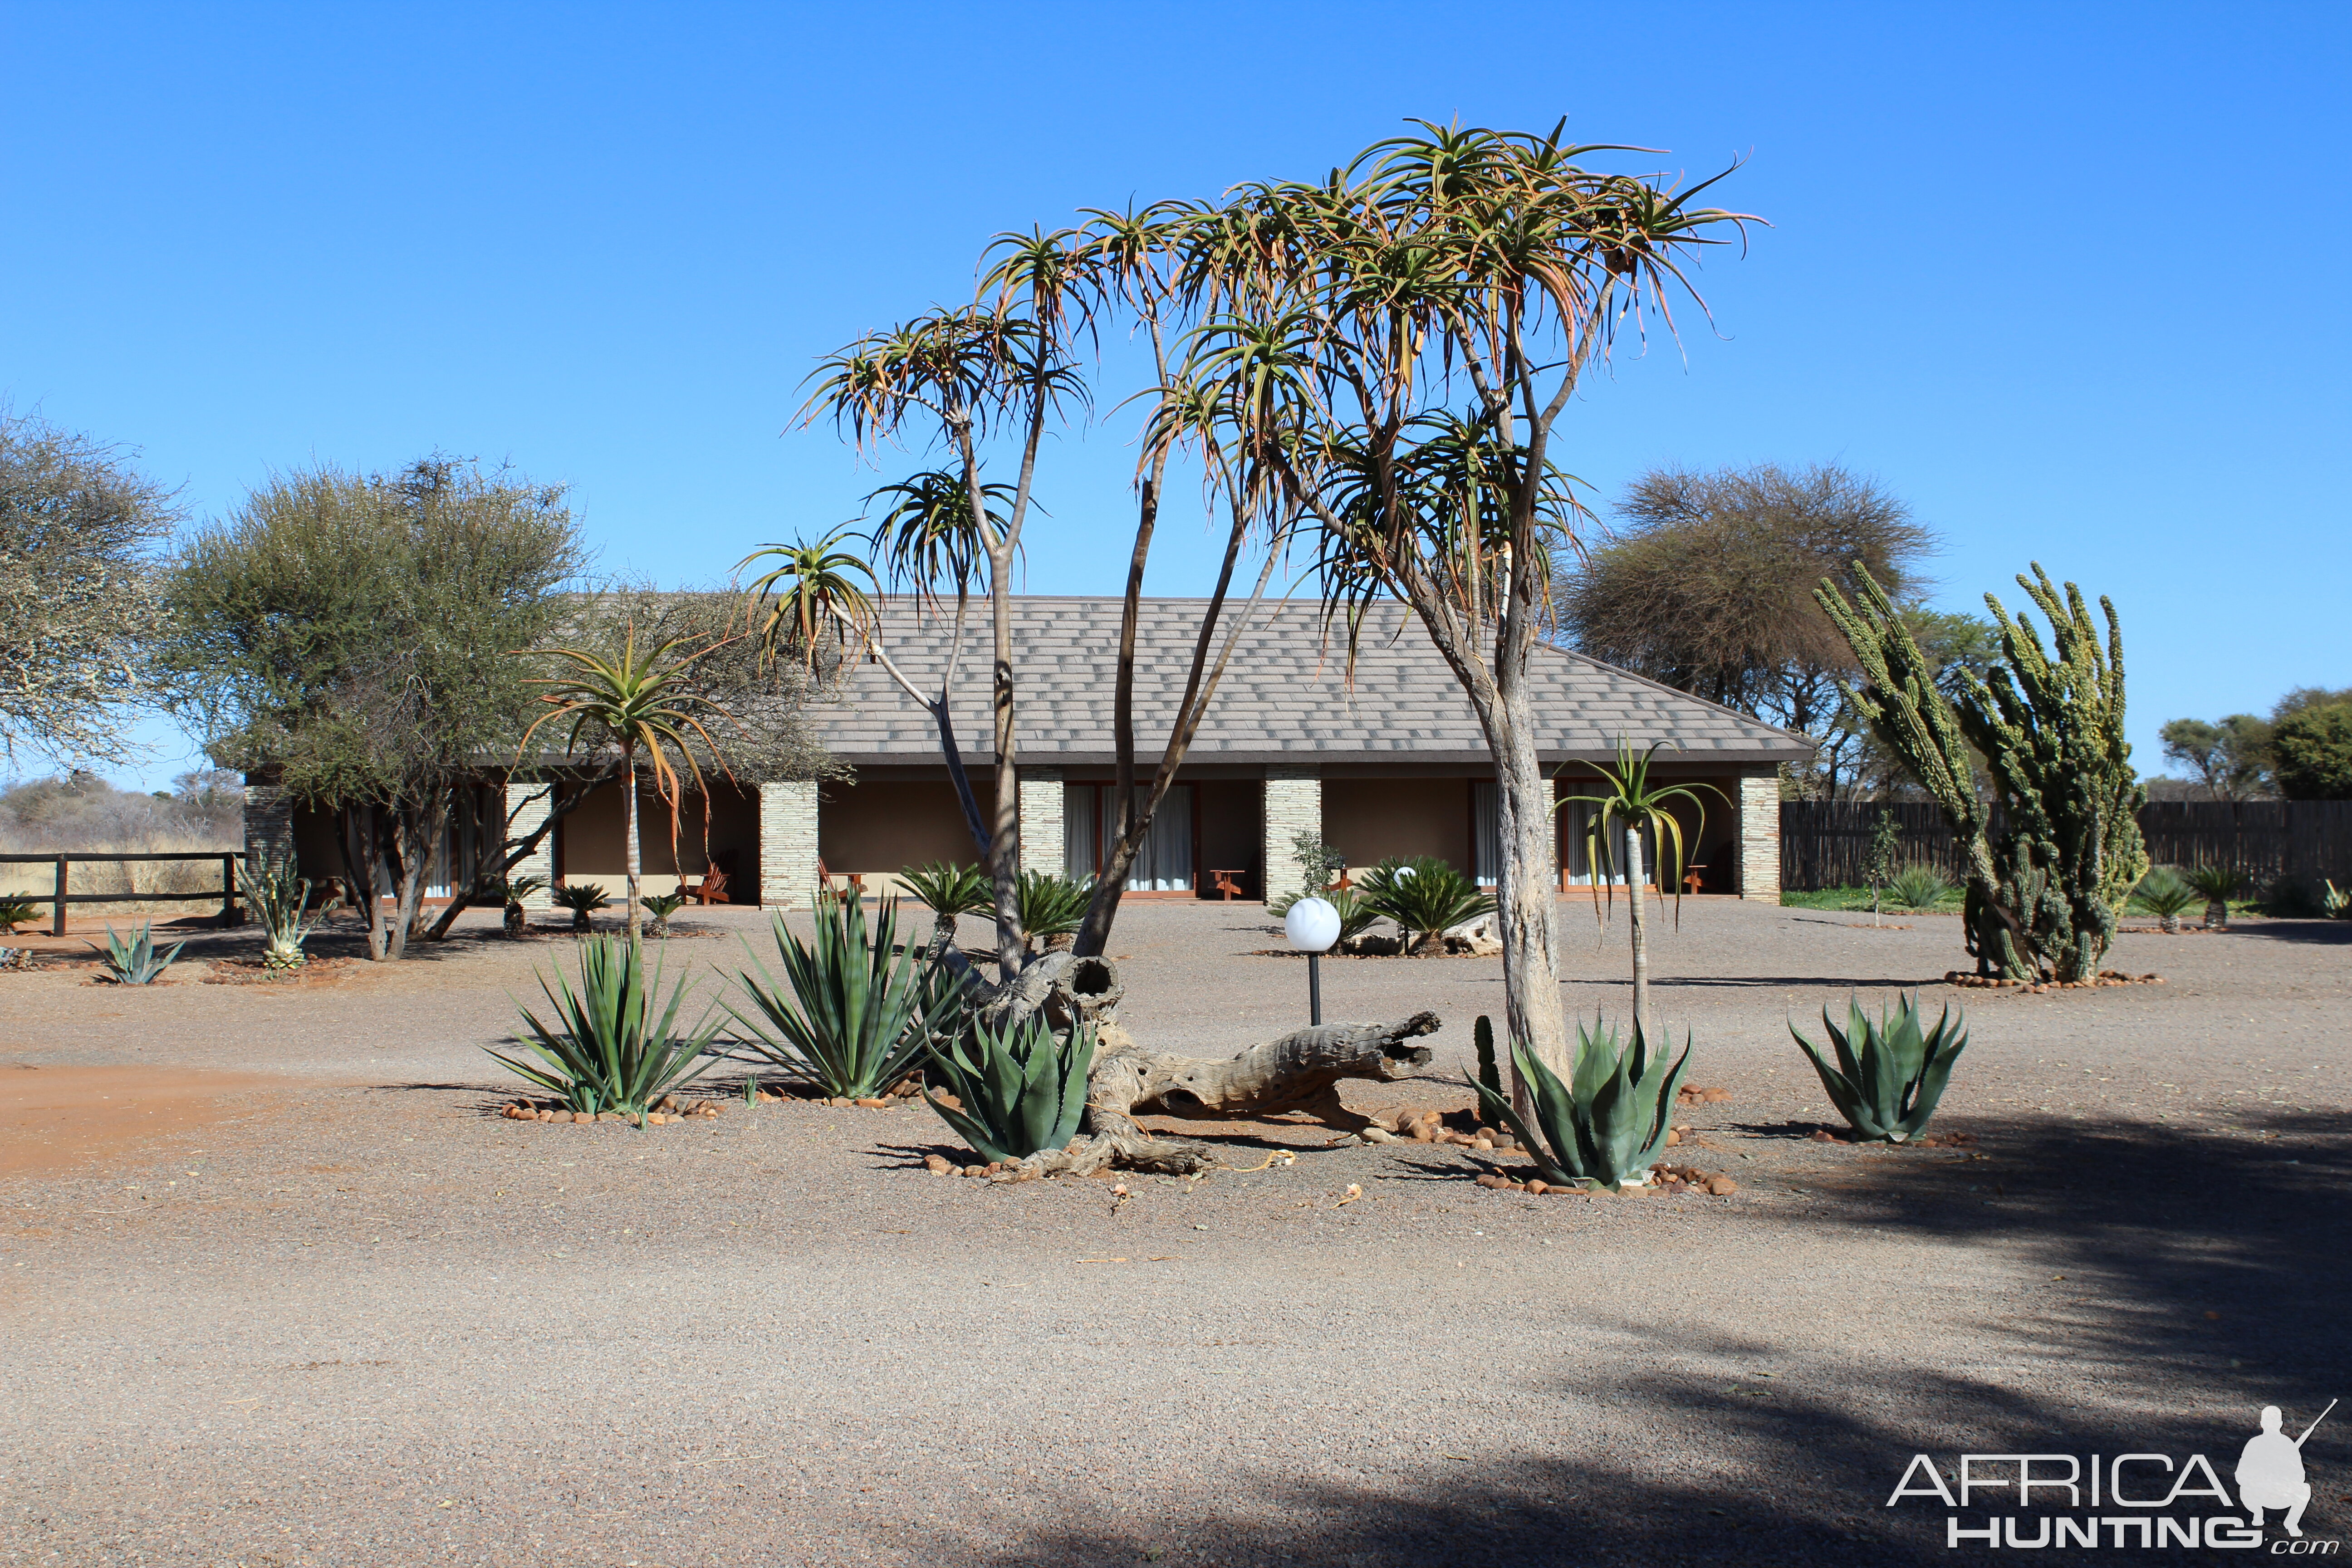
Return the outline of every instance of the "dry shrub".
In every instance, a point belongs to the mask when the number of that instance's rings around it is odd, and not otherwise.
[[[243,796],[235,773],[206,772],[181,775],[175,794],[163,795],[120,790],[92,774],[79,773],[11,784],[0,792],[0,853],[85,855],[173,852],[242,853]],[[213,891],[220,886],[218,862],[77,863],[70,868],[72,893],[162,893]],[[202,901],[129,902],[77,908],[76,919],[164,918],[207,911]],[[0,864],[0,895],[47,894],[54,889],[54,872],[47,865]]]

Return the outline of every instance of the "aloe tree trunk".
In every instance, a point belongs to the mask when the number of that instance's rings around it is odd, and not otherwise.
[[[1643,896],[1643,868],[1641,862],[1641,841],[1637,826],[1629,819],[1623,825],[1623,867],[1629,894],[1633,984],[1633,1014],[1635,1026],[1647,1033],[1648,962]]]
[[[620,782],[625,802],[625,857],[627,935],[633,945],[642,939],[640,901],[641,858],[638,833],[637,783],[634,770],[634,745],[624,745]]]

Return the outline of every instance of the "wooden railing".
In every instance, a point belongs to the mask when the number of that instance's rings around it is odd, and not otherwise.
[[[52,935],[66,935],[68,905],[113,903],[220,900],[223,925],[238,924],[238,855],[233,852],[143,852],[113,854],[0,854],[0,864],[26,865],[52,864],[56,870],[53,894],[0,894],[0,900],[12,899],[27,903],[54,903]],[[100,864],[217,862],[222,871],[219,888],[191,892],[137,892],[74,894],[70,890],[70,868],[73,863]]]

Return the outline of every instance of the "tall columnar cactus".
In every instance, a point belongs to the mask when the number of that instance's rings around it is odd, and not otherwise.
[[[1862,684],[1843,686],[1847,700],[1936,800],[1963,852],[1965,941],[1982,974],[2022,979],[2033,971],[2029,940],[2000,875],[1988,836],[1989,813],[1975,786],[1969,749],[1954,706],[1936,682],[1936,673],[1886,593],[1856,563],[1858,605],[1850,602],[1827,578],[1816,591],[1816,599],[1848,641],[1864,675]]]
[[[2053,648],[2046,649],[2024,615],[2012,618],[1994,595],[1985,596],[2000,633],[2004,660],[1982,679],[1963,673],[1958,709],[1962,733],[1987,757],[2007,820],[1995,863],[2021,889],[2032,881],[2036,897],[2019,908],[2032,929],[2034,948],[2061,981],[2092,978],[2115,933],[2116,912],[2150,864],[2136,820],[2146,794],[2129,763],[2130,748],[2125,738],[2125,689],[2119,622],[2110,600],[2100,600],[2107,628],[2105,648],[2078,588],[2068,583],[2063,598],[2038,563],[2016,580],[2050,622]]]
[[[1980,972],[2073,980],[2092,976],[2113,936],[2116,910],[2148,868],[2135,814],[2146,796],[2129,763],[2119,622],[2110,602],[2101,599],[2108,631],[2104,648],[2078,588],[2067,584],[2063,598],[2038,564],[2017,581],[2051,623],[2053,648],[2046,650],[2030,623],[1986,595],[2001,635],[2004,662],[1981,679],[1960,671],[1957,700],[1947,699],[1889,597],[1863,573],[1857,608],[1826,581],[1815,595],[1853,649],[1865,680],[1845,690],[1856,710],[1937,801],[1967,853],[1967,938]],[[1969,778],[1969,746],[1986,757],[2002,814],[1998,834]]]

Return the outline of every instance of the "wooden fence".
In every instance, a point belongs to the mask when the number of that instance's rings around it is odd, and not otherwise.
[[[2142,806],[2138,819],[2152,863],[2186,868],[2216,863],[2235,868],[2253,890],[2266,890],[2283,881],[2315,888],[2322,879],[2352,887],[2352,802],[2165,802]],[[1930,803],[1783,802],[1780,808],[1782,887],[1794,891],[1862,885],[1864,867],[1881,811],[1892,813],[1899,828],[1901,862],[1931,864],[1957,881],[1960,876],[1959,848],[1937,806]]]
[[[238,854],[214,852],[140,852],[113,854],[0,854],[0,864],[51,864],[55,867],[54,892],[47,894],[21,893],[5,896],[26,904],[54,903],[52,935],[66,936],[68,905],[107,903],[220,900],[223,924],[236,924],[238,919]],[[111,864],[217,861],[222,871],[219,888],[191,892],[138,891],[75,894],[70,891],[70,866],[77,861],[88,864]]]

